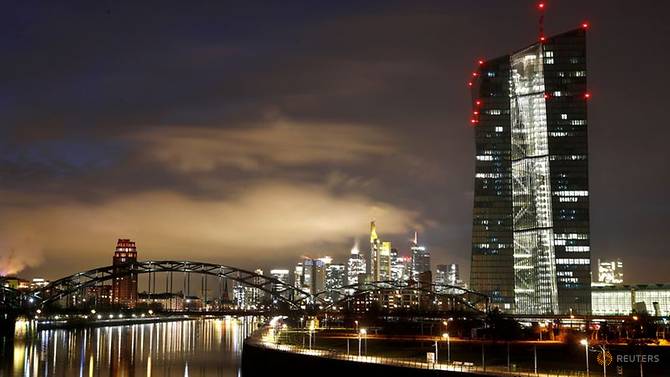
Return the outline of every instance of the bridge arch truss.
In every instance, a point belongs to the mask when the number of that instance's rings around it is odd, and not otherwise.
[[[203,262],[183,261],[139,261],[120,266],[106,266],[74,274],[54,281],[44,287],[31,291],[30,295],[34,297],[36,306],[42,306],[59,300],[64,297],[100,283],[127,276],[156,273],[179,273],[207,275],[230,280],[264,292],[296,309],[302,309],[312,298],[309,292],[306,292],[274,278],[231,266]]]
[[[328,302],[324,306],[323,310],[328,310],[334,307],[342,306],[351,301],[366,294],[378,293],[383,294],[394,294],[398,292],[413,292],[433,300],[449,300],[454,303],[458,304],[480,313],[487,313],[490,309],[490,299],[487,295],[458,286],[439,284],[421,284],[408,281],[375,281],[359,284],[355,284],[343,286],[333,290],[325,290],[315,295],[316,300],[320,302]]]

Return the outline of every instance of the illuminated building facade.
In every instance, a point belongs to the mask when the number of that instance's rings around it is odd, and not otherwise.
[[[414,237],[410,244],[411,257],[412,271],[412,279],[419,281],[419,274],[426,272],[431,271],[430,251],[424,246],[418,243],[418,234],[419,233],[415,232]]]
[[[592,315],[628,315],[634,312],[641,313],[646,313],[653,316],[666,316],[670,315],[670,284],[640,284],[636,285],[605,285],[592,288]]]
[[[436,291],[441,293],[446,291],[446,287],[442,287],[445,285],[448,285],[448,265],[438,264],[435,270],[435,277]]]
[[[271,269],[270,272],[270,276],[275,279],[287,285],[290,284],[289,281],[290,271],[287,269]],[[273,283],[272,287],[273,293],[283,289],[278,283]],[[282,296],[286,298],[290,298],[290,291],[286,291],[281,293]],[[277,300],[273,295],[273,301],[277,303]]]
[[[325,290],[331,292],[325,296],[331,301],[338,300],[336,299],[341,296],[337,293],[343,293],[342,287],[347,284],[347,279],[346,268],[345,264],[337,263],[328,263],[325,268]]]
[[[265,300],[266,298],[266,293],[262,289],[253,287],[236,281],[233,288],[233,300],[238,309],[258,309]],[[262,285],[263,279],[259,277],[263,275],[263,270],[257,268],[253,273],[260,275],[252,278],[252,283]],[[195,301],[186,299],[185,302],[186,305],[191,304],[195,304]]]
[[[460,279],[459,268],[459,264],[450,264],[446,265],[442,264],[436,267],[435,282],[438,285],[447,285],[457,287],[465,287],[465,283]],[[451,288],[441,287],[436,287],[438,292],[454,293],[457,291]]]
[[[544,39],[511,55],[480,62],[478,70],[473,73],[473,117],[471,121],[475,129],[476,148],[472,251],[471,288],[490,296],[493,304],[502,309],[527,314],[566,313],[591,313],[590,287],[591,283],[590,262],[587,125],[586,61],[585,27]]]
[[[398,282],[403,282],[409,280],[411,277],[411,257],[406,257],[400,256],[397,249],[391,249],[391,280]]]
[[[350,285],[356,284],[363,283],[365,279],[367,265],[366,260],[360,252],[357,246],[354,246],[351,251],[350,255],[347,262],[347,284]]]
[[[112,285],[107,284],[101,285],[92,286],[85,288],[83,293],[84,297],[87,301],[91,302],[95,305],[110,305],[112,301]]]
[[[371,221],[370,238],[370,249],[367,260],[370,262],[367,266],[367,273],[371,281],[382,281],[391,280],[391,252],[392,246],[391,242],[381,241],[377,234],[375,221]]]
[[[619,259],[608,261],[602,261],[598,258],[598,282],[602,283],[613,284],[623,284],[623,263],[621,259]]]
[[[137,293],[138,279],[137,274],[129,274],[124,276],[114,278],[112,282],[112,290],[111,294],[112,300],[112,304],[131,308],[135,307],[137,300]],[[127,269],[129,265],[137,261],[137,252],[135,243],[129,239],[118,239],[113,259],[114,273],[120,273]]]

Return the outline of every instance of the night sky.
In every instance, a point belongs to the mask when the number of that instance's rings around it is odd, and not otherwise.
[[[460,263],[466,279],[469,268],[474,167],[474,144],[467,81],[477,59],[497,57],[535,42],[538,34],[534,1],[340,1],[211,2],[4,1],[0,18],[0,272],[53,278],[110,263],[117,237],[136,239],[141,259],[185,259],[218,262],[250,269],[293,266],[299,257],[330,255],[343,260],[357,238],[365,246],[370,218],[376,218],[381,238],[393,241],[403,254],[414,228],[433,254],[433,263]],[[576,28],[586,19],[591,23],[588,39],[592,257],[623,257],[626,282],[668,282],[668,183],[668,116],[670,3],[662,1],[557,1],[549,1],[545,29],[549,35]]]

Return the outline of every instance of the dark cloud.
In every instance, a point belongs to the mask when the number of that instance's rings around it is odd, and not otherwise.
[[[362,237],[370,216],[378,216],[380,232],[404,249],[407,234],[419,226],[438,263],[457,261],[468,271],[473,173],[473,142],[468,120],[467,78],[476,58],[497,56],[531,43],[538,30],[532,3],[485,0],[478,2],[415,1],[258,2],[74,2],[48,4],[26,1],[7,6],[0,19],[3,58],[0,62],[0,215],[4,264],[24,251],[36,263],[26,272],[59,276],[76,265],[84,268],[107,263],[114,238],[124,235],[137,237],[145,256],[179,255],[179,250],[202,249],[202,259],[234,259],[248,269],[275,263],[287,265],[297,256],[311,252],[344,255],[355,237]],[[648,266],[647,260],[665,255],[660,238],[669,208],[664,197],[669,178],[665,163],[664,101],[669,78],[664,74],[668,39],[667,4],[569,0],[550,4],[546,20],[547,33],[570,29],[589,18],[589,85],[593,94],[590,111],[592,233],[594,257],[624,257],[629,281],[664,281],[665,265]],[[247,261],[231,250],[243,249],[242,240],[263,234],[263,246],[249,239]],[[302,209],[284,216],[281,202]],[[229,218],[242,215],[243,230]]]

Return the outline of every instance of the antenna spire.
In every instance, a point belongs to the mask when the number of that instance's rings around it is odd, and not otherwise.
[[[546,38],[545,39],[544,28],[544,12],[546,7],[546,3],[544,1],[540,1],[537,6],[540,15],[539,16],[539,38],[540,42],[544,42]]]

